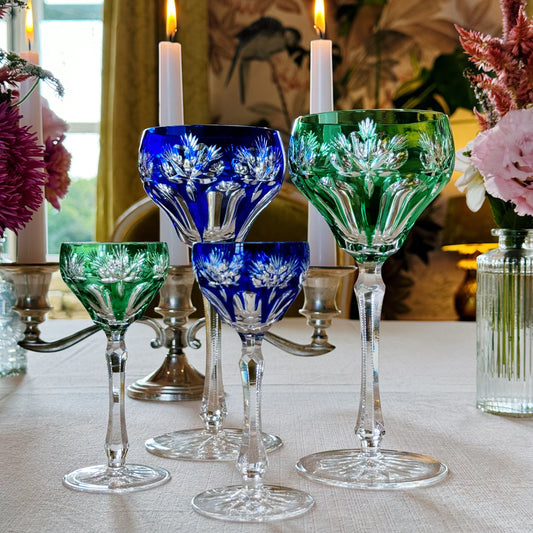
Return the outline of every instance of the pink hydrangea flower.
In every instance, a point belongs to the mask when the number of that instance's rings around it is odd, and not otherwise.
[[[492,196],[514,204],[516,213],[521,216],[528,215],[533,216],[533,108],[510,111],[492,128],[478,134],[472,145],[471,162],[480,172],[484,179],[487,192]]]
[[[45,140],[49,138],[53,140],[58,139],[64,136],[68,129],[68,125],[64,120],[57,116],[53,110],[49,106],[48,102],[45,98],[41,97],[42,109],[42,115],[43,137]]]
[[[42,113],[43,137],[45,140],[45,152],[44,156],[45,166],[48,176],[45,188],[45,197],[54,208],[60,210],[59,199],[63,198],[66,194],[71,181],[68,174],[71,162],[71,155],[65,148],[63,144],[65,134],[68,129],[68,124],[54,113],[50,108],[46,99],[41,98],[42,104]]]
[[[0,102],[0,237],[6,228],[16,232],[24,227],[42,203],[42,187],[45,181],[46,175],[43,171],[44,163],[44,154],[42,149],[37,143],[37,136],[30,131],[29,127],[19,127],[20,116],[18,107],[9,105],[9,102]]]
[[[48,176],[45,188],[45,196],[52,206],[58,210],[60,209],[59,199],[63,198],[66,194],[71,181],[68,174],[71,162],[71,155],[64,147],[63,143],[64,135],[58,139],[47,138],[45,145],[45,154],[44,159]]]

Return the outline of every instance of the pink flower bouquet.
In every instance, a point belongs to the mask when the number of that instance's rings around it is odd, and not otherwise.
[[[465,172],[457,181],[456,185],[461,191],[466,189],[467,203],[473,211],[480,208],[486,195],[490,202],[496,222],[500,227],[511,229],[533,228],[533,23],[526,15],[526,0],[500,0],[503,17],[503,35],[500,39],[457,27],[463,48],[481,72],[469,76],[479,101],[481,110],[475,110],[482,131],[458,156],[457,170]],[[461,169],[460,162],[465,163]]]

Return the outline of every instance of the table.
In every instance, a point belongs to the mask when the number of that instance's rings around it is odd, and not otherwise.
[[[107,372],[104,360],[105,335],[98,334],[69,349],[53,354],[28,353],[29,365],[27,376],[0,379],[1,529],[2,533],[117,532],[274,532],[337,533],[368,532],[533,532],[533,420],[498,417],[475,409],[475,325],[467,322],[383,322],[380,368],[382,402],[387,432],[383,447],[432,455],[450,466],[450,475],[438,485],[408,490],[368,491],[332,487],[304,479],[293,467],[299,457],[321,450],[356,447],[354,432],[359,392],[359,322],[337,319],[329,330],[331,342],[338,347],[329,354],[313,358],[294,357],[264,343],[265,369],[263,429],[281,436],[285,445],[271,456],[266,481],[309,491],[317,503],[309,513],[298,518],[267,524],[239,524],[212,520],[196,514],[190,507],[191,497],[205,489],[241,481],[232,463],[202,463],[175,461],[153,456],[144,450],[145,439],[173,430],[199,427],[199,402],[169,403],[143,402],[127,398],[126,409],[130,447],[127,461],[163,466],[174,476],[168,484],[142,492],[119,495],[80,494],[62,487],[62,475],[79,467],[106,462],[103,448],[107,418]],[[129,348],[127,384],[157,369],[166,352],[149,348],[152,329],[135,323],[125,337]],[[238,368],[239,341],[234,331],[223,329],[224,374],[229,412],[226,427],[241,426],[242,398]],[[308,342],[311,333],[303,318],[290,318],[276,325],[273,331],[299,342]],[[87,321],[49,320],[42,326],[43,338],[52,340],[87,326]],[[203,370],[202,351],[187,350],[190,363]]]

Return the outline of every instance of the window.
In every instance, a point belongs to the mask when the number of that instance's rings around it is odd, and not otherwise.
[[[0,48],[4,50],[8,49],[7,42],[8,44],[7,31],[7,23],[5,19],[1,19],[3,20],[0,20]]]
[[[65,87],[65,97],[59,98],[47,84],[41,84],[41,93],[55,113],[70,125],[64,143],[72,158],[70,173],[71,183],[68,194],[61,202],[60,212],[48,205],[48,255],[59,254],[60,243],[64,241],[85,241],[94,239],[96,200],[96,178],[99,154],[99,137],[102,39],[103,27],[102,18],[103,0],[32,0],[36,28],[34,45],[40,55],[40,65],[54,74]],[[23,13],[19,13],[13,23],[0,25],[0,47],[4,43],[24,43]],[[21,46],[5,44],[4,47],[21,51]]]
[[[42,88],[42,93],[55,113],[70,125],[64,144],[72,156],[70,176],[72,181],[69,192],[63,201],[59,212],[52,208],[48,207],[48,254],[58,254],[61,241],[78,240],[84,241],[94,239],[96,196],[96,180],[99,152],[99,133],[101,84],[102,18],[102,0],[85,1],[77,0],[41,0],[39,35],[41,64],[60,79],[65,88],[65,96],[60,100],[46,84]]]
[[[101,78],[102,66],[102,0],[85,1],[77,0],[40,0],[39,45],[41,64],[60,79],[65,88],[65,96],[60,100],[46,84],[42,88],[42,93],[55,113],[70,125],[64,144],[72,156],[70,175],[72,181],[67,196],[62,200],[60,212],[48,206],[48,254],[58,254],[61,242],[76,240],[86,241],[94,239],[96,204],[96,175],[98,168]]]

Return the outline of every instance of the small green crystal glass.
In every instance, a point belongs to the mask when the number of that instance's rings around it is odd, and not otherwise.
[[[359,268],[355,289],[361,323],[361,389],[359,414],[355,430],[361,449],[335,450],[315,453],[299,460],[296,467],[306,477],[328,484],[354,488],[379,489],[415,487],[435,483],[446,475],[448,467],[433,458],[409,452],[381,449],[381,441],[385,433],[379,390],[378,365],[381,311],[385,290],[381,272],[385,260],[400,248],[417,218],[446,185],[453,171],[455,156],[452,136],[447,115],[431,111],[404,110],[355,110],[313,114],[300,117],[294,122],[289,149],[289,165],[292,181],[326,220],[340,247],[354,257]]]
[[[127,354],[124,336],[129,325],[142,316],[146,308],[158,292],[165,280],[169,262],[167,243],[155,242],[140,243],[62,243],[60,253],[60,270],[63,279],[87,310],[93,320],[107,335],[106,357],[109,377],[109,416],[105,447],[108,459],[108,464],[78,469],[64,477],[63,484],[73,490],[104,493],[119,493],[146,489],[162,484],[170,479],[170,474],[164,469],[134,464],[124,464],[129,445],[126,428],[124,402],[125,369]]]

